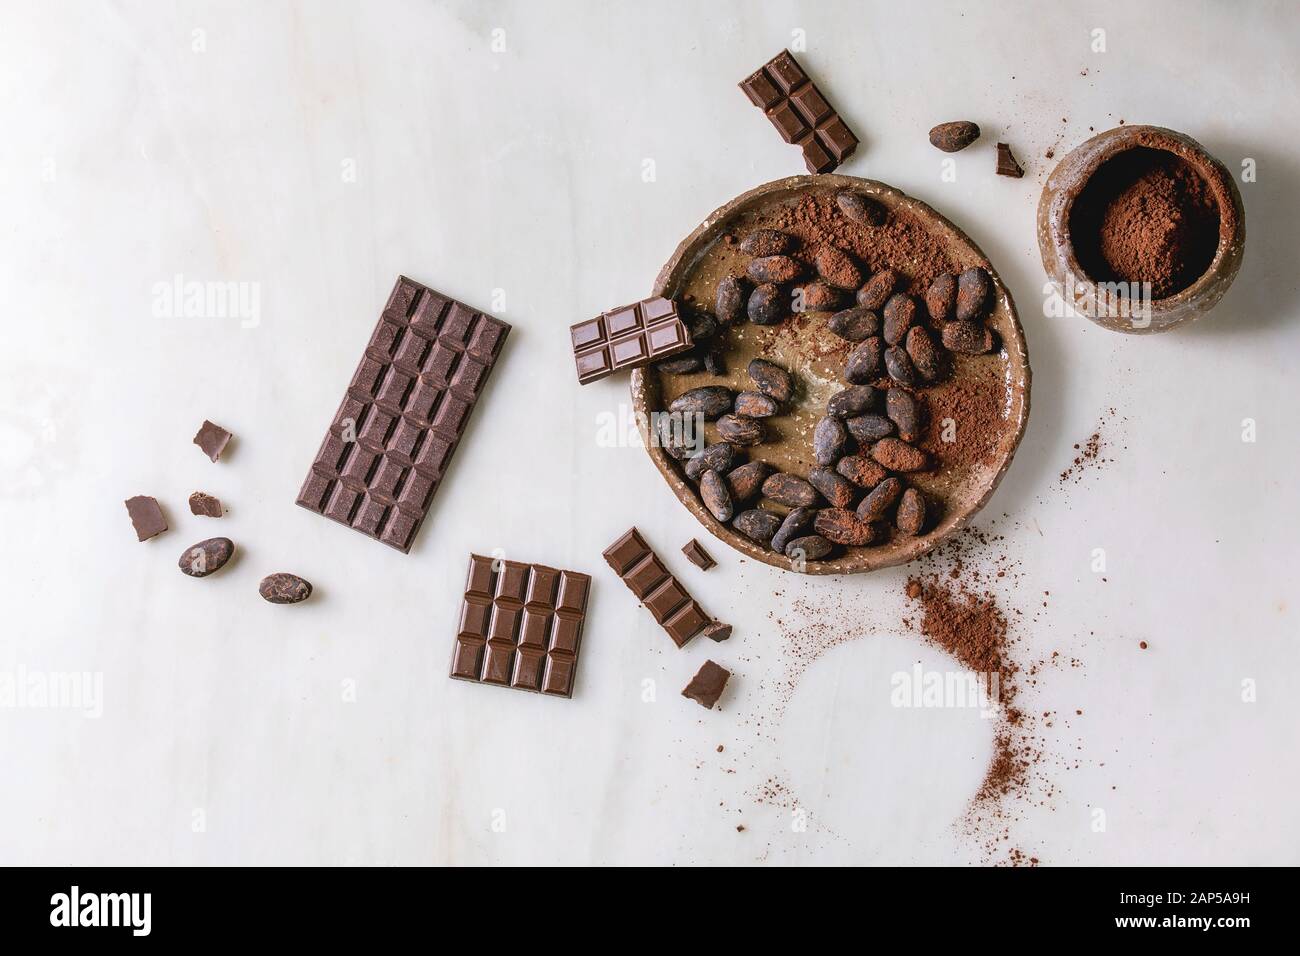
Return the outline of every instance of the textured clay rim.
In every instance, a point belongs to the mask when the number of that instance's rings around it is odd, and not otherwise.
[[[1128,322],[1087,317],[1106,328],[1135,333],[1156,332],[1172,329],[1209,311],[1220,300],[1239,270],[1244,244],[1244,208],[1235,181],[1220,161],[1211,156],[1200,143],[1179,131],[1153,126],[1136,125],[1115,127],[1091,137],[1062,158],[1047,179],[1042,195],[1050,240],[1058,268],[1052,269],[1047,248],[1041,250],[1048,273],[1059,283],[1072,274],[1076,287],[1095,297],[1096,280],[1083,269],[1078,260],[1068,222],[1076,199],[1094,174],[1108,161],[1133,149],[1146,148],[1172,153],[1187,162],[1212,190],[1219,207],[1220,225],[1215,256],[1197,281],[1172,296],[1151,301],[1151,325],[1146,328],[1135,328]]]
[[[952,511],[952,524],[943,534],[930,533],[914,538],[900,538],[880,547],[859,549],[829,561],[807,562],[802,573],[821,575],[859,573],[906,564],[930,551],[967,524],[990,499],[1008,469],[1026,429],[1030,406],[1031,373],[1023,329],[1011,295],[979,246],[958,227],[924,203],[882,182],[840,175],[800,175],[770,182],[744,193],[714,211],[678,247],[658,275],[651,294],[672,297],[711,244],[726,231],[731,219],[785,192],[792,198],[809,187],[850,189],[876,199],[890,209],[901,206],[928,225],[947,230],[979,258],[992,279],[997,307],[1006,310],[1007,328],[998,327],[1007,361],[1002,376],[1011,392],[1011,413],[1007,420],[1001,452],[1003,456],[995,471],[984,479],[984,488],[977,498]],[[672,458],[652,441],[649,432],[650,397],[658,395],[658,381],[648,382],[645,369],[635,369],[631,378],[631,394],[638,427],[649,456],[681,502],[711,534],[752,559],[796,574],[789,559],[760,546],[714,518],[700,500],[693,485],[677,472]]]

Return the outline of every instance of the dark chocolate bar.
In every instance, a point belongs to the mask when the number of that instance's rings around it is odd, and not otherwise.
[[[606,561],[649,610],[679,648],[685,645],[709,624],[710,620],[699,605],[667,569],[641,536],[634,526],[603,552]]]
[[[459,626],[452,657],[450,677],[571,698],[586,609],[591,576],[539,565],[471,555]]]
[[[399,278],[297,498],[297,504],[408,553],[510,329],[509,324],[468,307],[406,277]]]
[[[730,672],[710,660],[706,660],[697,673],[682,692],[682,696],[692,699],[711,710],[721,696],[730,676]]]
[[[860,142],[836,111],[832,108],[790,53],[784,50],[739,85],[753,103],[762,110],[786,142],[801,146],[809,173],[826,173],[832,171],[853,153]]]
[[[634,368],[675,355],[692,347],[692,338],[673,301],[659,296],[606,312],[597,318],[573,325],[570,330],[579,383],[584,385],[604,378],[616,371]]]

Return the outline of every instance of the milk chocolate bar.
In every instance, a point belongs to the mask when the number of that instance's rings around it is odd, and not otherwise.
[[[508,323],[479,312],[406,277],[399,278],[298,495],[297,504],[408,553],[511,327]]]
[[[677,354],[691,348],[693,343],[688,328],[679,316],[675,303],[663,297],[654,297],[606,312],[597,318],[573,325],[570,330],[579,383],[584,385],[604,378],[617,371],[639,367]]]
[[[460,620],[451,663],[450,677],[571,698],[590,585],[590,575],[540,565],[471,555]]]
[[[788,51],[783,51],[739,85],[754,105],[762,109],[785,142],[801,146],[809,173],[830,173],[853,153],[859,141]]]
[[[614,571],[651,612],[679,648],[684,646],[711,622],[700,606],[666,568],[634,526],[604,551],[604,557]]]

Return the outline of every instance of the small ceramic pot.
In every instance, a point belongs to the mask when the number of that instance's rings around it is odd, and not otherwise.
[[[1153,126],[1120,126],[1094,136],[1065,156],[1051,173],[1041,195],[1037,215],[1037,236],[1045,270],[1074,309],[1105,329],[1136,334],[1167,331],[1203,315],[1219,302],[1239,271],[1245,244],[1245,220],[1241,197],[1234,180],[1222,163],[1210,156],[1198,142],[1180,132]],[[1173,295],[1143,303],[1143,308],[1134,311],[1127,297],[1116,295],[1112,284],[1088,275],[1079,262],[1070,228],[1073,205],[1093,175],[1108,161],[1129,150],[1141,148],[1167,151],[1181,158],[1204,180],[1217,203],[1219,214],[1218,246],[1207,268],[1192,284]]]

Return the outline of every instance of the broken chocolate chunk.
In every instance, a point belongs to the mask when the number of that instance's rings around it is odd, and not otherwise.
[[[696,701],[707,709],[712,709],[721,696],[730,676],[730,672],[710,660],[707,660],[682,692],[682,696]]]
[[[208,420],[204,420],[193,441],[213,462],[217,462],[228,444],[232,436],[230,432]]]

